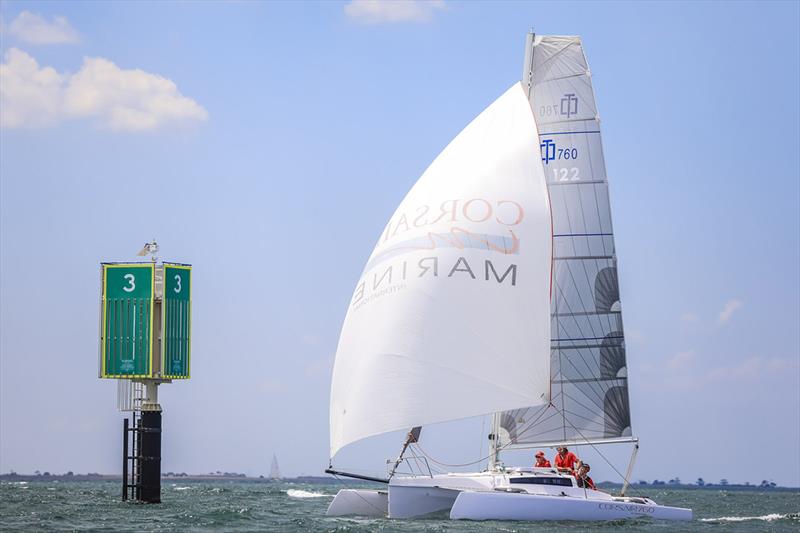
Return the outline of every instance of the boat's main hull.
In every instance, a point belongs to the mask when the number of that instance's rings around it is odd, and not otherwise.
[[[692,520],[691,509],[662,506],[647,498],[614,496],[605,492],[580,488],[575,485],[572,477],[545,470],[530,472],[451,474],[428,476],[394,477],[385,491],[355,490],[349,489],[340,491],[328,509],[328,516],[356,515],[373,517],[406,518],[422,517],[448,512],[451,519],[488,520],[518,520],[527,521],[560,520],[600,521],[648,517],[659,520]],[[549,477],[550,483],[533,483],[524,481],[542,480]],[[555,483],[566,478],[572,483],[568,485]]]
[[[459,494],[450,511],[450,519],[487,520],[516,520],[531,521],[552,520],[599,521],[638,518],[649,518],[663,520],[680,520],[687,521],[692,519],[692,511],[688,509],[662,506],[652,503],[639,503],[542,495],[522,493],[464,491]]]

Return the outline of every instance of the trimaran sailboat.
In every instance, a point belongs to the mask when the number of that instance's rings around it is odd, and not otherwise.
[[[649,498],[625,496],[638,442],[631,432],[624,339],[607,181],[592,82],[580,37],[528,35],[523,77],[479,115],[443,150],[405,197],[379,239],[359,281],[343,325],[334,366],[330,406],[331,458],[347,444],[379,434],[413,427],[387,479],[388,490],[340,490],[327,513],[407,518],[445,512],[453,519],[600,520],[641,517],[690,521],[692,510],[658,505]],[[406,449],[417,441],[423,425],[494,413],[487,470],[475,473],[396,475]],[[500,460],[500,450],[520,447],[616,443],[629,442],[635,446],[621,496],[578,487],[574,477],[551,468],[508,468]]]

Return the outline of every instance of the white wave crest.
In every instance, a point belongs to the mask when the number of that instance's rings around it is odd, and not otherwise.
[[[173,490],[178,491],[188,490],[192,488],[188,486],[175,486],[174,485]]]
[[[316,492],[308,491],[297,489],[290,489],[285,491],[289,497],[298,498],[311,498],[330,497],[330,495],[325,494]]]
[[[703,522],[732,522],[755,521],[767,521],[769,522],[789,518],[794,515],[773,513],[767,515],[748,517],[738,517],[734,516],[713,518],[704,518],[699,520]]]

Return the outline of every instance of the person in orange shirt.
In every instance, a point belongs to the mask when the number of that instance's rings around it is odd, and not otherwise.
[[[555,465],[559,470],[571,473],[574,473],[575,469],[575,465],[579,462],[577,456],[573,453],[568,451],[567,447],[557,447],[558,452],[554,459]]]
[[[545,456],[544,452],[540,451],[538,451],[535,455],[536,460],[535,467],[551,467],[551,463],[545,458]]]
[[[592,478],[587,475],[590,470],[590,465],[586,463],[581,463],[578,471],[573,474],[576,478],[578,487],[584,488],[588,488],[593,490],[597,490],[593,482]]]

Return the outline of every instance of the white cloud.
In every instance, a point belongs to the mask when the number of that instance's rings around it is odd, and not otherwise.
[[[361,23],[370,24],[413,22],[430,22],[437,11],[447,10],[444,0],[352,0],[344,7],[346,16]]]
[[[674,370],[682,369],[686,367],[691,364],[695,357],[695,350],[688,350],[686,351],[679,352],[672,356],[667,363],[668,367]]]
[[[733,314],[742,307],[742,302],[736,299],[732,299],[727,302],[722,310],[719,314],[718,321],[719,324],[724,324],[728,322]]]
[[[173,122],[208,119],[208,112],[194,100],[182,95],[173,81],[138,69],[126,70],[103,58],[85,58],[81,69],[73,75],[60,74],[50,67],[40,67],[35,59],[20,49],[12,48],[6,52],[4,63],[0,64],[0,125],[5,128],[32,128],[48,126],[65,120],[87,118],[94,119],[101,127],[121,131],[140,131],[151,130]]]
[[[693,323],[699,321],[699,318],[697,314],[690,312],[688,312],[681,315],[680,320],[684,322]]]
[[[32,127],[42,127],[58,122],[61,111],[61,98],[64,82],[64,78],[51,67],[40,68],[36,60],[24,52],[12,47],[5,53],[5,62],[0,63],[0,126],[11,128],[27,126]]]
[[[65,17],[55,15],[50,22],[40,15],[27,11],[23,11],[12,21],[8,28],[9,34],[24,42],[32,44],[64,44],[77,42],[79,38],[77,31],[73,28]]]
[[[766,359],[756,356],[747,359],[731,366],[725,367],[718,367],[708,372],[707,377],[708,381],[733,381],[747,379],[756,379],[768,375],[780,374],[792,371],[796,371],[798,367],[797,361],[779,358],[772,358]]]

